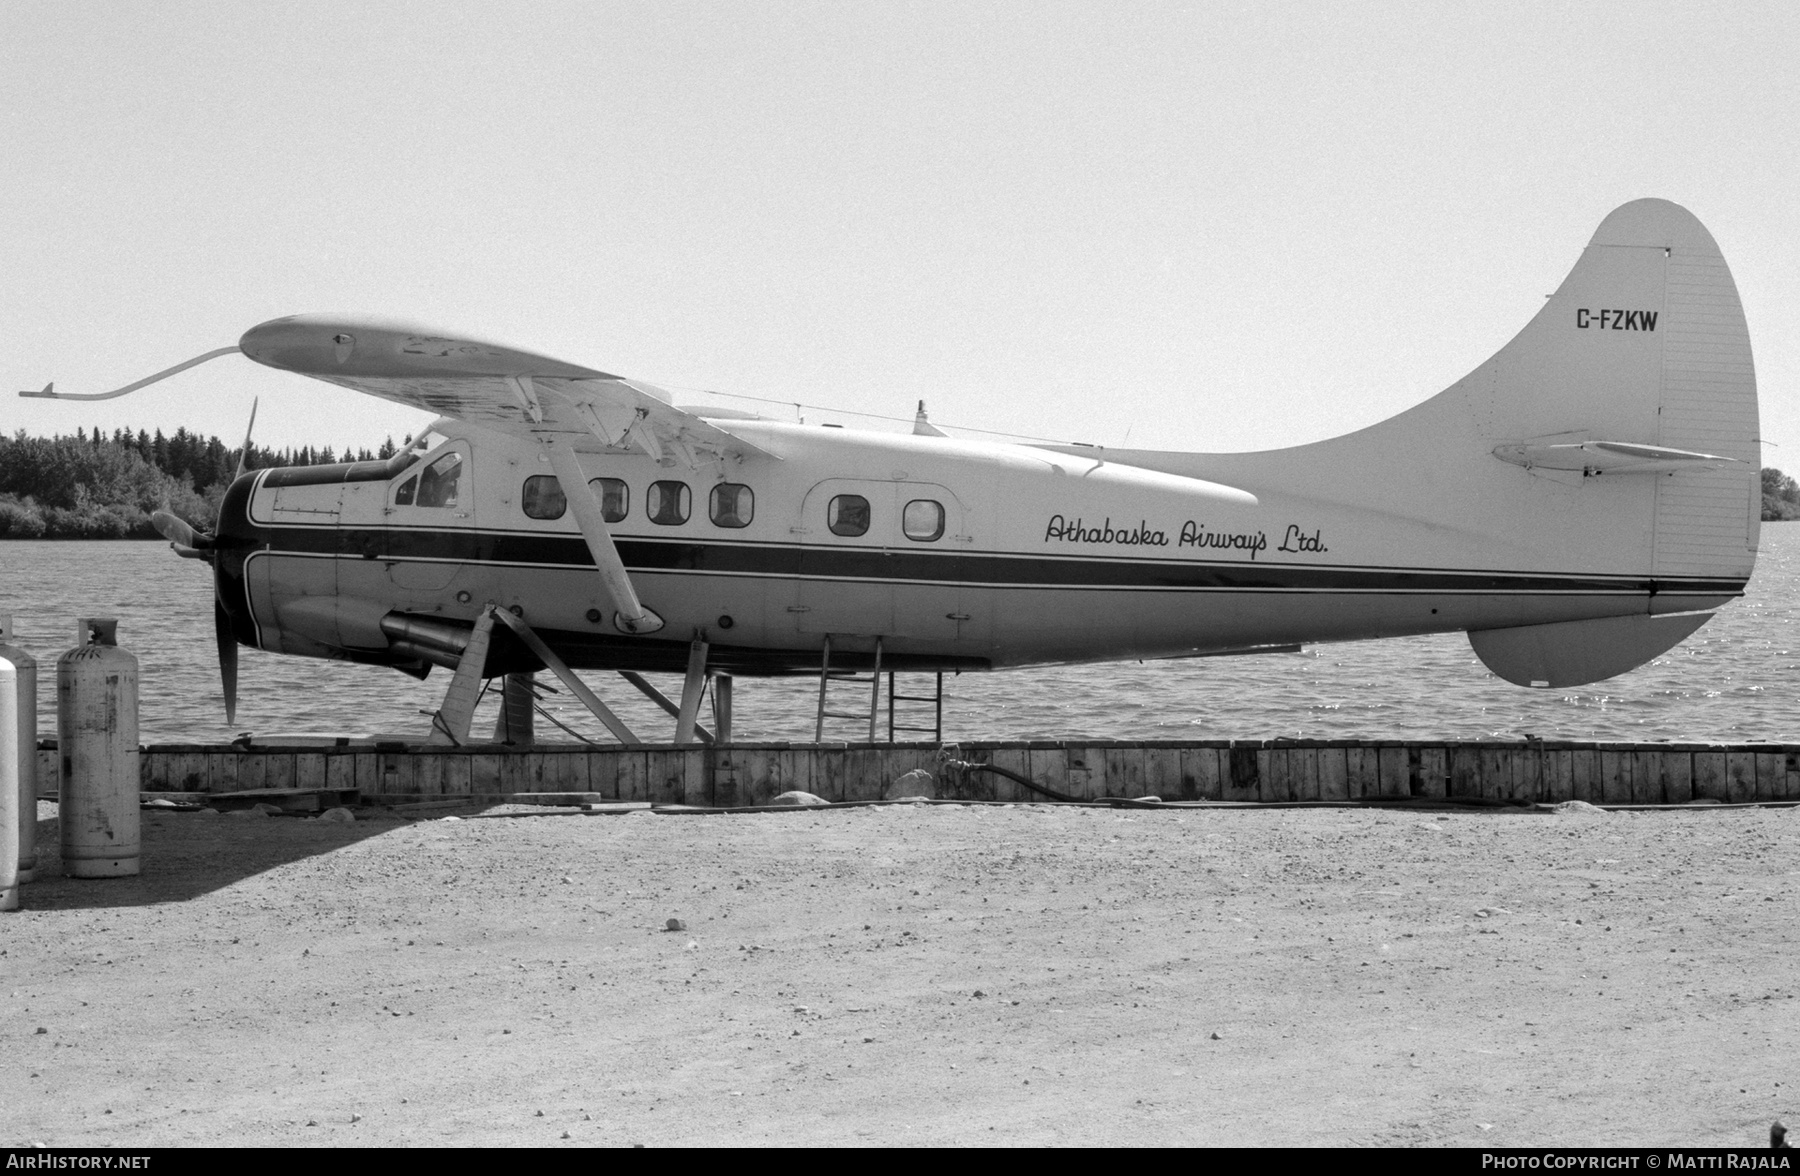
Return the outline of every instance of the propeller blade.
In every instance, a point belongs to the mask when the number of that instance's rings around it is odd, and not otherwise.
[[[150,520],[157,531],[166,539],[179,546],[197,550],[210,544],[210,540],[194,530],[191,525],[169,511],[159,509],[151,513]]]
[[[215,595],[215,631],[217,640],[219,665],[228,726],[235,726],[235,713],[237,694],[238,650],[230,619],[223,603]]]
[[[247,459],[250,448],[256,413],[260,397],[253,399],[252,412],[247,426],[245,439],[243,448],[241,448],[234,478],[242,477],[245,472]]]
[[[202,550],[176,542],[171,541],[171,549],[180,557],[186,559],[197,559],[210,562],[213,558],[213,554],[209,551]]]

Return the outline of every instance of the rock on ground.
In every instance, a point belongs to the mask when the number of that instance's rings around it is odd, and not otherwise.
[[[824,798],[808,792],[795,790],[782,793],[774,797],[769,803],[776,806],[822,806],[831,803]]]
[[[891,799],[933,799],[936,795],[936,781],[932,774],[922,769],[913,769],[896,778],[887,791],[887,797]]]

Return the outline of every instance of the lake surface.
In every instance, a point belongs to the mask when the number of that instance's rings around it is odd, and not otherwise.
[[[1561,691],[1527,690],[1505,683],[1482,667],[1462,634],[1309,647],[1301,654],[1029,669],[945,678],[946,739],[1497,738],[1522,737],[1617,740],[1800,741],[1800,523],[1763,525],[1763,549],[1745,598],[1727,606],[1692,638],[1647,666],[1591,687]],[[175,557],[164,542],[0,542],[0,610],[16,617],[20,643],[41,661],[40,733],[54,735],[54,658],[73,643],[76,616],[114,616],[120,620],[120,643],[141,660],[141,737],[144,742],[223,741],[243,732],[423,733],[449,679],[441,669],[424,684],[389,670],[241,650],[239,711],[235,729],[224,722],[212,633],[210,568]],[[735,734],[739,740],[811,740],[817,680],[736,680]],[[671,739],[674,723],[614,674],[582,675],[647,740]],[[578,703],[556,694],[546,705],[562,722],[598,742],[609,737]],[[477,711],[477,733],[492,730],[492,700]],[[667,695],[678,696],[680,677],[651,675]],[[853,724],[842,724],[826,738],[855,739]],[[566,739],[540,720],[540,738]]]

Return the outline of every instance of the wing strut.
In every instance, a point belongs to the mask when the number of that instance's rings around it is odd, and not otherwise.
[[[574,449],[564,440],[545,440],[553,469],[597,566],[603,591],[614,610],[614,623],[623,632],[635,635],[654,633],[663,627],[664,621],[640,602],[612,538],[605,519],[601,501],[588,484]]]

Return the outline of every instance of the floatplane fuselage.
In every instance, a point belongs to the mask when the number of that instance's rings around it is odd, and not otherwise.
[[[666,623],[659,635],[620,633],[554,474],[536,446],[439,421],[421,446],[389,463],[285,468],[247,473],[226,499],[219,536],[245,556],[223,595],[241,643],[274,652],[406,664],[423,652],[381,629],[388,614],[467,626],[488,601],[515,611],[573,668],[681,671],[693,636],[710,641],[712,665],[741,674],[817,673],[823,636],[848,661],[880,641],[890,668],[977,669],[1115,658],[1162,658],[1317,642],[1514,626],[1716,606],[1742,589],[1741,579],[1660,584],[1653,576],[1563,572],[1535,564],[1430,569],[1431,524],[1260,489],[1261,494],[1045,449],[736,419],[731,430],[778,458],[691,469],[638,455],[581,455],[582,470],[604,501],[614,543],[641,597]],[[503,644],[492,652],[494,672],[536,668],[524,647]],[[1413,559],[1346,561],[1344,553],[1384,549]],[[1485,551],[1482,535],[1436,537]]]
[[[464,676],[538,670],[547,650],[571,668],[693,671],[695,642],[705,642],[707,667],[738,674],[818,673],[825,646],[838,666],[879,655],[887,669],[994,669],[1044,663],[1195,656],[1461,630],[1490,669],[1519,685],[1566,686],[1622,673],[1676,644],[1743,589],[1754,563],[1759,495],[1756,392],[1746,328],[1729,273],[1706,229],[1677,205],[1646,199],[1609,215],[1569,277],[1518,336],[1458,384],[1399,416],[1345,437],[1264,453],[1202,454],[963,440],[919,423],[913,434],[873,432],[680,406],[647,384],[465,337],[365,317],[305,315],[264,323],[227,351],[441,415],[424,436],[390,461],[247,472],[230,487],[214,536],[177,535],[216,566],[221,634],[263,650],[394,666],[411,673],[464,664],[468,635],[503,608],[511,615]]]

